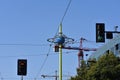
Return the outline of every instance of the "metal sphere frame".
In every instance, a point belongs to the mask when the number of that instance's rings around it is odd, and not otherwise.
[[[73,44],[74,43],[74,39],[72,38],[67,37],[66,35],[62,34],[62,36],[65,40],[64,44],[63,42],[64,46],[66,44]],[[48,38],[47,41],[52,43],[56,43],[55,40],[60,37],[58,33],[57,35],[56,35],[52,38]]]

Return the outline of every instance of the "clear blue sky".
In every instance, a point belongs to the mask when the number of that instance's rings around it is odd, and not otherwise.
[[[46,40],[49,38],[54,37],[54,36],[57,31],[60,22],[63,15],[68,4],[69,0],[17,0],[0,0],[0,53],[0,78],[4,80],[16,80],[20,79],[20,76],[17,76],[17,60],[20,59],[27,59],[28,63],[28,73],[26,77],[24,77],[24,80],[34,80],[34,78],[38,78],[35,80],[52,80],[55,78],[44,78],[46,79],[41,78],[41,74],[54,75],[54,70],[58,70],[58,54],[53,52],[53,50],[51,47],[50,52],[49,51],[49,47],[50,48],[49,44],[51,44]],[[91,41],[95,41],[95,23],[103,22],[106,26],[106,30],[114,30],[114,26],[120,26],[120,10],[119,12],[120,4],[120,0],[72,0],[72,2],[64,19],[63,24],[63,33],[69,37],[70,37],[78,41],[82,37],[86,38],[86,39]],[[63,75],[72,75],[72,76],[76,74],[76,69],[78,66],[78,60],[77,55],[78,51],[63,50]],[[22,45],[1,45],[4,44],[40,44],[40,46]],[[96,43],[84,43],[86,44],[82,46],[88,47],[92,45],[92,46],[96,47]],[[48,54],[47,60],[43,67],[42,68],[43,63],[48,53],[49,52],[49,55]],[[79,43],[75,44],[73,45],[77,47],[79,47]],[[66,77],[62,80],[67,80],[68,76],[66,79]]]

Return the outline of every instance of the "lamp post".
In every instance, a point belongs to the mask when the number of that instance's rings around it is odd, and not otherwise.
[[[55,44],[56,47],[56,45],[60,48],[56,50],[58,51],[56,52],[59,52],[59,80],[62,80],[62,47],[66,45],[64,44],[72,44],[74,41],[74,39],[68,37],[62,33],[62,22],[59,27],[59,31],[57,35],[56,35],[52,38],[48,38],[47,41],[52,43]]]
[[[60,43],[59,46],[59,80],[62,80],[62,43]],[[60,24],[59,31],[59,36],[62,37],[62,24]]]

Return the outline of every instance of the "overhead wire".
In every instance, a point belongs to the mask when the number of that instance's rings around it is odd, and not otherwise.
[[[26,43],[22,44],[17,44],[13,43],[15,44],[9,43],[5,43],[7,44],[0,44],[0,46],[47,46],[49,44],[29,44],[31,43],[25,44]]]
[[[0,56],[1,60],[3,57],[4,59],[9,58],[13,58],[16,57],[14,58],[19,57],[37,57],[44,56],[48,55],[48,52],[47,54],[43,53],[39,54],[35,54],[23,55],[4,55]],[[78,51],[66,51],[62,53],[65,54],[67,54],[65,55],[72,53],[76,53]],[[58,55],[60,53],[55,54],[54,52],[49,52],[49,57],[50,56]],[[54,54],[53,55],[53,53],[54,53]]]
[[[72,1],[73,0],[70,0],[68,4],[62,17],[58,27],[55,35],[57,35],[59,28],[60,25],[62,24],[65,17],[67,13],[69,8]]]
[[[40,68],[40,69],[35,78],[35,80],[36,80],[39,74],[42,70],[46,62],[49,55],[51,46],[50,47],[47,54],[45,59],[44,59],[43,63]],[[73,0],[70,0],[68,4],[62,17],[59,25],[60,25],[61,25],[64,19],[69,8],[72,1]],[[59,26],[58,27],[57,31],[55,35],[56,36],[58,32]]]
[[[0,44],[0,46],[46,46],[45,44]],[[37,79],[40,72],[41,72],[48,58],[50,52],[50,49],[51,49],[51,44],[47,54],[44,55],[46,55],[45,59],[44,60],[36,76],[35,79]],[[71,2],[72,2],[72,0],[70,0],[61,19],[60,24],[62,24],[63,21],[64,21],[64,18],[65,18],[66,14],[70,6]],[[7,57],[14,57],[14,56],[7,56]],[[43,54],[40,54],[40,55],[43,55]],[[27,54],[26,56],[28,56]],[[32,57],[33,55],[31,55]],[[57,30],[58,33],[58,30]],[[60,28],[58,27],[58,28]],[[57,33],[56,33],[57,34]],[[24,55],[25,56],[25,55]],[[29,55],[30,56],[30,55]],[[6,57],[6,56],[5,56]],[[16,57],[16,56],[15,57]]]
[[[39,74],[42,70],[48,58],[50,51],[52,45],[50,45],[48,52],[46,55],[46,56],[38,72],[35,78],[36,79],[37,79]]]
[[[72,1],[73,0],[70,0],[68,4],[64,13],[60,22],[60,25],[62,23],[64,19],[69,8]]]
[[[35,57],[44,56],[48,54],[35,54],[37,55],[33,54],[35,55],[16,55],[12,56],[14,55],[1,56],[0,57],[1,58],[6,58],[7,56],[7,58],[20,57]],[[49,54],[52,55],[57,55],[55,54]]]
[[[0,80],[19,80],[21,78],[15,77],[2,77]],[[29,78],[25,78],[25,80],[33,80],[35,78],[27,77]],[[41,77],[41,79],[42,79],[42,78]]]
[[[13,43],[15,44],[9,43],[4,43],[0,44],[0,46],[8,46],[6,47],[12,46],[16,46],[14,47],[19,46],[29,46],[36,47],[43,46],[47,46],[49,45],[47,44],[29,44],[31,43],[27,44],[29,43],[25,44],[27,43],[21,44],[17,44]],[[24,56],[25,58],[25,56],[29,57],[32,56],[30,57],[39,56],[43,55],[43,56],[47,54],[40,53],[42,54],[37,54],[25,55],[4,55],[0,56],[1,58],[8,57],[19,57]],[[53,44],[49,44],[51,47],[52,45]],[[53,55],[55,54],[50,54]]]

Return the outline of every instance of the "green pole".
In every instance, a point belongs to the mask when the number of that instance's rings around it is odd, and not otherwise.
[[[62,44],[59,44],[59,80],[62,80]],[[59,36],[62,36],[62,24],[60,24],[59,31]]]

